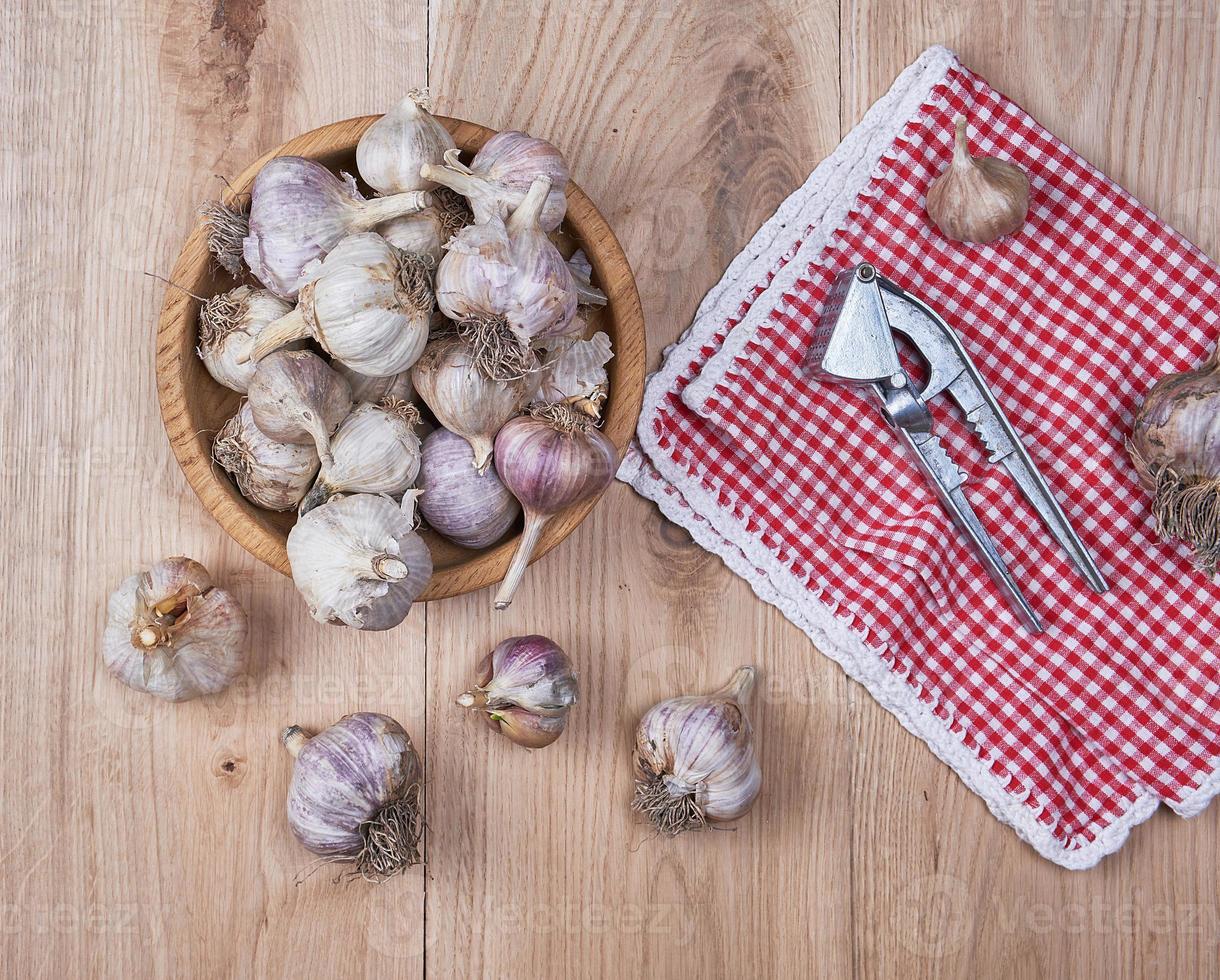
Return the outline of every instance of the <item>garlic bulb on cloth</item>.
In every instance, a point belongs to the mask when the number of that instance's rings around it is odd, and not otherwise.
[[[505,639],[479,663],[477,685],[457,698],[458,705],[479,710],[491,728],[517,744],[532,748],[544,747],[555,741],[566,727],[569,710],[578,700],[579,687],[571,662],[562,649],[549,638],[538,634]]]
[[[414,503],[408,494],[409,515],[388,498],[364,493],[328,501],[301,516],[288,534],[287,549],[293,580],[317,622],[342,623],[356,629],[373,631],[393,628],[404,620],[414,602],[427,585],[433,571],[429,549],[415,530]]]
[[[1192,548],[1198,567],[1213,577],[1220,562],[1220,346],[1199,369],[1164,377],[1151,388],[1137,414],[1127,446],[1142,486],[1152,494],[1157,533],[1165,540],[1182,539]]]
[[[332,462],[325,468],[300,506],[300,513],[304,514],[340,493],[400,494],[413,483],[419,471],[421,444],[413,429],[420,419],[418,410],[406,402],[391,400],[379,405],[366,403],[358,405],[339,426],[331,440]]]
[[[161,560],[145,571],[128,577],[110,597],[102,648],[103,660],[108,671],[129,687],[171,701],[182,701],[223,691],[244,668],[247,619],[244,610],[230,592],[214,587],[208,571],[200,564],[183,556]]]
[[[260,360],[248,390],[248,401],[254,422],[263,433],[277,441],[298,444],[314,444],[323,465],[331,461],[329,438],[351,409],[351,393],[349,384],[313,353],[306,351],[278,351]]]
[[[252,411],[247,401],[222,428],[213,443],[212,456],[216,463],[232,476],[241,494],[256,505],[274,511],[284,511],[294,509],[306,495],[319,469],[319,457],[313,445],[282,443],[269,438],[255,424]]]
[[[632,808],[646,815],[661,833],[670,836],[739,818],[751,808],[761,789],[761,770],[753,747],[753,730],[745,710],[757,675],[753,667],[740,667],[725,687],[707,696],[676,697],[657,704],[644,714],[636,730],[634,763],[636,785]]]
[[[443,256],[443,246],[464,227],[473,222],[473,215],[465,199],[447,188],[442,187],[430,192],[433,199],[432,205],[419,212],[395,218],[379,226],[377,230],[392,245],[408,253],[429,256],[438,264]]]
[[[1029,207],[1030,185],[1027,175],[1014,164],[992,157],[972,157],[969,150],[966,116],[960,115],[955,119],[955,146],[951,163],[927,191],[926,210],[930,219],[945,236],[959,242],[989,244],[1004,236],[1016,233],[1024,226]]]
[[[232,390],[245,393],[256,366],[249,359],[255,340],[266,327],[291,311],[292,306],[267,290],[240,286],[205,301],[200,313],[198,355],[215,381]]]
[[[328,859],[354,862],[354,874],[370,880],[381,881],[421,862],[419,846],[423,825],[420,797],[423,767],[408,734],[394,719],[380,713],[364,712],[348,715],[321,733],[311,736],[297,724],[283,730],[280,741],[295,759],[287,800],[287,818],[296,839],[311,852]]]
[[[504,131],[491,138],[478,152],[469,166],[462,164],[456,149],[446,152],[444,166],[426,165],[421,169],[421,176],[462,194],[470,202],[476,222],[481,223],[491,216],[506,217],[520,206],[533,184],[541,177],[549,183],[546,198],[540,209],[540,220],[545,231],[553,231],[559,227],[566,213],[566,188],[569,178],[568,167],[560,151],[548,142],[517,131]]]
[[[433,340],[413,368],[412,377],[417,392],[443,427],[467,440],[473,451],[474,465],[479,472],[485,471],[491,460],[495,435],[505,422],[520,412],[532,396],[537,383],[537,359],[531,352],[522,376],[502,381],[494,380],[479,368],[473,344],[457,336],[450,335]]]
[[[300,157],[275,157],[260,169],[252,187],[248,237],[243,241],[243,253],[248,266],[261,283],[282,299],[295,299],[307,265],[324,256],[347,235],[370,230],[394,217],[422,210],[432,202],[427,192],[415,191],[365,201],[349,174],[342,181],[319,163]]]
[[[267,327],[259,336],[250,355],[257,360],[292,341],[311,336],[332,357],[362,374],[379,377],[393,376],[409,368],[417,360],[427,342],[434,305],[430,259],[398,252],[376,232],[349,236],[337,244],[321,263],[307,270],[296,309]]]
[[[474,466],[474,453],[468,441],[444,428],[438,428],[423,441],[418,486],[421,492],[419,503],[421,513],[432,529],[462,547],[477,549],[488,547],[503,538],[521,513],[521,506],[499,478],[492,465],[480,471]]]
[[[359,140],[356,151],[357,168],[363,180],[381,194],[395,194],[408,191],[429,190],[437,185],[422,177],[420,171],[427,164],[442,165],[446,151],[455,149],[455,144],[447,129],[432,115],[427,92],[412,90],[397,104],[371,125]]]
[[[572,334],[578,296],[568,264],[539,225],[539,213],[549,186],[545,178],[538,179],[506,224],[496,216],[462,230],[448,245],[436,274],[436,301],[441,311],[457,324],[459,333],[472,342],[479,367],[490,377],[502,380],[518,377],[528,369],[531,345]]]

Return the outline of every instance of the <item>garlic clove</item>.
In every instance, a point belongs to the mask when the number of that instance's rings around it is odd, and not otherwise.
[[[491,729],[503,735],[516,744],[526,748],[536,749],[545,747],[556,741],[566,728],[567,720],[566,715],[556,717],[540,716],[523,708],[509,707],[489,709],[485,715],[486,721]]]
[[[927,191],[926,209],[929,217],[946,237],[960,242],[988,244],[1020,230],[1028,215],[1030,188],[1028,177],[1020,168],[1009,162],[990,157],[972,157],[969,148],[966,117],[960,114],[955,121],[955,146],[951,163]]]
[[[279,442],[314,445],[323,465],[329,465],[332,460],[329,443],[330,436],[351,409],[350,386],[318,357],[308,351],[277,351],[260,360],[248,390],[248,401],[254,422],[263,433]]]
[[[190,559],[178,557],[159,561],[146,571],[128,577],[110,597],[102,648],[103,660],[109,672],[130,688],[171,701],[182,701],[222,691],[241,673],[245,664],[245,646],[248,629],[245,611],[231,594],[214,586],[206,568]]]
[[[503,538],[521,514],[520,504],[502,483],[493,466],[489,465],[481,472],[475,467],[473,449],[468,441],[444,428],[438,428],[425,438],[422,445],[418,484],[421,491],[420,506],[424,518],[433,530],[462,547],[477,549],[489,547]]]
[[[432,575],[432,561],[426,545],[414,530],[415,522],[388,498],[366,494],[358,494],[324,503],[300,517],[289,533],[287,550],[294,581],[316,620],[326,623],[341,623],[360,630],[385,630],[400,624]]]
[[[255,368],[249,357],[255,341],[268,326],[291,311],[291,306],[267,290],[240,286],[206,300],[200,312],[198,354],[213,379],[232,390],[245,393]]]
[[[212,457],[234,480],[242,495],[258,506],[274,511],[286,511],[295,508],[308,492],[320,465],[318,453],[312,444],[307,445],[278,442],[265,435],[255,423],[251,409],[247,401],[218,433],[212,448]]]
[[[369,127],[358,142],[356,152],[357,168],[365,182],[382,194],[394,194],[409,191],[428,190],[438,185],[421,177],[420,169],[427,164],[442,165],[445,152],[456,147],[447,129],[432,114],[427,92],[413,89],[409,94]]]

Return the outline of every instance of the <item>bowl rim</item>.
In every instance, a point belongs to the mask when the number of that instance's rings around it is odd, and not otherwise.
[[[173,452],[193,491],[226,533],[255,558],[291,577],[285,545],[285,534],[239,494],[227,475],[217,473],[210,458],[210,438],[196,431],[186,397],[183,357],[195,358],[198,300],[182,289],[166,287],[157,327],[155,368],[160,414]],[[646,358],[646,341],[643,315],[634,276],[617,237],[591,200],[574,181],[566,187],[568,208],[563,227],[573,231],[593,266],[598,285],[607,294],[614,327],[614,357],[608,366],[610,387],[602,429],[614,445],[620,462],[635,431],[642,406]],[[274,156],[297,155],[311,158],[351,152],[365,130],[381,116],[367,115],[337,121],[295,136],[257,158],[231,183],[221,199],[229,204],[249,190],[258,171]],[[476,591],[501,581],[520,537],[520,532],[491,548],[471,554],[470,559],[435,571],[419,601],[440,599]],[[206,229],[202,216],[196,220],[173,265],[170,281],[190,287],[216,268],[206,245]],[[599,494],[554,516],[548,523],[531,560],[532,565],[559,544],[585,518],[603,495]],[[437,115],[463,151],[475,151],[498,131],[464,120]]]

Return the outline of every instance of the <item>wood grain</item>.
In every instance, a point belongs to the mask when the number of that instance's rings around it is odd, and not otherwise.
[[[561,546],[531,569],[511,610],[495,616],[486,592],[431,604],[387,637],[362,636],[311,624],[289,583],[227,540],[178,471],[158,420],[151,348],[163,288],[142,272],[168,273],[200,200],[264,149],[324,123],[385,109],[404,89],[430,80],[442,112],[553,138],[622,241],[638,280],[654,361],[755,228],[926,45],[939,40],[1213,254],[1220,248],[1220,158],[1210,133],[1220,92],[1217,22],[1213,4],[1114,0],[712,2],[597,0],[562,7],[535,0],[290,4],[285,0],[120,0],[115,3],[18,3],[1,38],[3,149],[0,303],[9,343],[0,365],[0,441],[9,676],[0,697],[5,749],[2,963],[11,976],[442,976],[1213,977],[1220,971],[1219,810],[1190,821],[1159,813],[1095,871],[1069,874],[1037,857],[917,741],[779,615],[643,501],[617,485]],[[325,869],[298,883],[309,864],[282,819],[289,764],[275,735],[290,720],[317,726],[358,708],[394,714],[427,750],[430,866],[381,887],[335,886]],[[732,832],[661,842],[629,818],[629,734],[636,717],[659,696],[718,684],[743,661],[764,670],[756,714],[766,784],[756,810]],[[138,565],[174,552],[199,557],[248,604],[254,625],[251,677],[216,701],[172,707],[130,695],[103,673],[97,651],[106,592]],[[495,640],[528,630],[549,633],[578,661],[585,697],[557,745],[532,755],[494,737],[450,703]]]

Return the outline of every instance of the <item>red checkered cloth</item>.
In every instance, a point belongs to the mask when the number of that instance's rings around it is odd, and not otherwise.
[[[1192,566],[1187,548],[1161,542],[1123,446],[1135,409],[1157,378],[1201,363],[1220,335],[1220,271],[1198,250],[944,50],[927,52],[757,236],[702,305],[695,322],[650,382],[636,445],[619,473],[774,603],[917,734],[1040,853],[1066,867],[1088,867],[1118,846],[1163,801],[1185,816],[1199,812],[1220,787],[1220,607],[1217,589]],[[1003,470],[988,465],[979,441],[944,398],[930,403],[946,448],[970,479],[965,490],[1048,630],[1036,638],[1022,628],[865,392],[814,381],[801,368],[829,286],[838,272],[863,260],[927,301],[953,326],[1112,587],[1103,597],[1090,590]],[[950,242],[929,223],[924,208],[925,190],[951,159],[955,116],[970,117],[972,152],[1009,159],[1030,175],[1032,196],[1028,223],[1019,234],[989,247]]]

